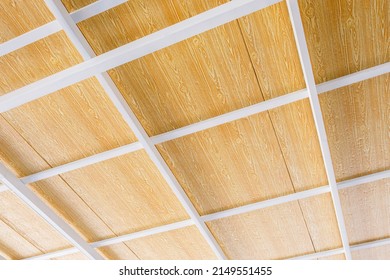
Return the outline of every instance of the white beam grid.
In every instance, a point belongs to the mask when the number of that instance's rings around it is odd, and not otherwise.
[[[10,93],[0,98],[0,112],[11,109],[94,75],[95,72],[87,77],[83,77],[79,80],[74,76],[90,71],[92,67],[99,66],[97,75],[104,71],[102,63],[109,63],[109,69],[130,61],[230,21],[280,1],[268,1],[267,3],[257,4],[252,0],[249,4],[233,6],[226,4],[133,42],[95,58],[88,64],[84,62],[68,69]],[[152,153],[157,152],[154,145],[219,125],[225,123],[306,98],[311,93],[305,89],[281,97],[266,101],[207,120],[149,138],[145,141]],[[22,178],[24,183],[30,183],[59,174],[137,150],[141,149],[145,143],[139,142],[131,144],[57,167]],[[217,219],[283,203],[329,192],[331,187],[325,186],[316,189],[293,194],[267,201],[252,204],[212,214]],[[390,72],[390,62],[315,86],[314,87],[318,94],[384,74]],[[23,47],[24,42],[31,43],[60,30],[62,26],[57,20],[0,45],[0,55],[6,54],[10,47],[14,49]],[[183,227],[194,223],[193,219],[181,222],[96,242],[91,244],[95,248],[106,245],[100,244],[111,244],[144,236]],[[126,1],[98,1],[71,14],[72,21],[67,23],[73,24],[125,2]],[[339,183],[339,189],[389,177],[389,171],[385,171]],[[119,92],[114,92],[114,98],[122,114],[127,121],[133,122],[134,115],[128,114],[128,108]],[[386,239],[351,246],[351,250],[369,247],[382,246],[390,242]],[[62,256],[78,251],[77,247],[42,255],[33,258]],[[340,251],[344,251],[346,249],[337,249],[313,254],[310,254],[316,258]],[[29,94],[29,99],[18,104],[14,102],[18,97],[25,97]],[[126,55],[126,62],[118,64],[118,58],[121,54]],[[213,220],[213,216],[208,215],[200,217],[201,221]],[[53,85],[63,79],[67,80],[60,85]],[[8,188],[0,185],[0,191]],[[44,94],[38,94],[39,90],[44,90]],[[89,45],[82,47],[88,50]],[[138,50],[147,47],[146,51]],[[132,126],[140,126],[137,122]],[[114,86],[112,82],[107,87]],[[187,30],[191,34],[184,34]]]
[[[64,237],[84,254],[91,259],[100,260],[105,259],[94,249],[60,217],[48,206],[31,190],[26,186],[10,171],[0,162],[0,181],[4,183],[9,189],[25,203],[52,226]]]
[[[300,12],[297,0],[287,0],[287,4],[292,25],[303,72],[305,81],[309,96],[310,103],[317,132],[329,185],[330,185],[332,198],[339,229],[345,253],[346,258],[347,260],[352,259],[347,232],[344,220],[344,217],[337,187],[337,184],[328,143],[325,127],[323,119],[316,86],[312,69],[310,58],[300,14]]]
[[[158,169],[185,210],[191,218],[210,247],[219,259],[226,259],[226,257],[216,240],[204,222],[200,218],[199,214],[181,186],[156,148],[140,123],[107,73],[103,73],[96,76],[96,77],[126,122],[132,130],[147,153]],[[62,3],[58,0],[45,0],[45,2],[61,25],[76,48],[81,54],[85,60],[92,59],[96,55],[80,31],[67,12]]]
[[[290,202],[315,196],[330,192],[330,186],[324,186],[283,196],[276,198],[250,204],[206,215],[201,216],[201,218],[204,222],[211,221],[245,213]],[[160,233],[182,228],[193,225],[193,220],[185,220],[185,221],[169,224],[145,230],[103,240],[91,243],[91,246],[95,248],[104,246],[113,245],[119,243]],[[390,170],[388,170],[345,181],[338,183],[340,189],[350,188],[364,183],[368,183],[387,178],[390,178]],[[77,252],[77,248],[71,248],[62,250],[28,258],[29,259],[47,259],[71,254]],[[335,250],[331,250],[302,256],[293,259],[312,259],[331,255],[338,254]],[[385,240],[369,242],[370,246],[375,246],[375,247],[389,244],[386,238]],[[342,254],[344,250],[340,249]],[[361,247],[356,248],[361,249]]]

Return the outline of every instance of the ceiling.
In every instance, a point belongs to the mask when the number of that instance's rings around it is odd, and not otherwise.
[[[13,174],[4,176],[0,192],[0,256],[6,259],[83,259],[92,258],[81,247],[107,259],[292,259],[390,259],[390,76],[389,1],[322,1],[298,0],[305,41],[296,41],[300,25],[292,22],[288,7],[296,1],[282,1],[226,23],[181,41],[129,60],[123,55],[123,61],[109,67],[109,61],[95,65],[108,68],[104,74],[93,74],[74,83],[50,75],[71,69],[73,78],[78,80],[75,65],[98,62],[102,55],[111,55],[122,45],[131,50],[137,40],[152,41],[147,36],[210,10],[236,5],[240,1],[150,0],[109,1],[109,9],[98,10],[102,1],[84,0],[43,1],[1,0],[0,5],[0,127],[0,163]],[[37,198],[64,223],[70,226],[68,232],[83,239],[80,244],[69,238],[41,213],[33,210],[34,203],[25,198]],[[54,91],[41,79],[54,83]]]

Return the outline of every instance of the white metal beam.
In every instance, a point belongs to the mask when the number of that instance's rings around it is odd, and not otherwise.
[[[71,17],[74,22],[77,23],[92,17],[110,9],[111,9],[123,3],[127,2],[127,0],[101,0],[94,2],[78,10],[71,13],[70,14]]]
[[[126,122],[132,130],[145,150],[160,172],[181,204],[201,233],[217,257],[221,259],[226,259],[224,253],[204,222],[202,222],[198,213],[190,200],[162,157],[152,142],[144,129],[107,73],[103,73],[96,76],[98,80]],[[61,25],[73,43],[82,55],[84,59],[91,59],[95,55],[92,49],[70,17],[62,3],[57,0],[44,0]]]
[[[311,106],[314,120],[318,136],[328,180],[331,190],[332,197],[339,229],[345,253],[346,259],[351,259],[351,253],[341,205],[334,171],[329,147],[325,128],[320,105],[311,64],[310,58],[300,14],[300,12],[297,0],[287,0],[288,9],[294,33],[296,43],[300,59]]]
[[[291,260],[312,260],[324,257],[327,257],[339,254],[344,254],[344,248],[339,248],[335,249],[309,254],[300,256],[288,259]]]
[[[254,0],[248,0],[246,1],[235,1],[229,2],[168,27],[139,39],[69,68],[23,87],[8,93],[0,97],[0,113],[7,111],[66,87],[91,77],[149,54],[219,26],[264,8],[281,1],[282,0],[266,0],[262,1]]]
[[[327,185],[321,187],[288,195],[283,196],[275,199],[271,199],[260,202],[250,204],[240,207],[218,212],[208,215],[201,216],[202,221],[209,221],[224,218],[249,212],[268,207],[270,207],[296,200],[303,199],[330,192],[330,187]],[[187,220],[178,222],[141,231],[95,242],[90,244],[95,248],[112,245],[134,239],[148,236],[159,233],[182,228],[189,226],[193,224],[193,220]],[[354,179],[341,182],[338,184],[346,186],[342,188],[353,187],[354,182],[357,186],[362,183],[367,183],[386,178],[390,178],[390,170],[386,171],[380,172],[364,176]],[[76,252],[77,248],[71,248],[28,258],[29,259],[47,259],[55,257],[67,255]],[[315,258],[329,255],[330,251],[326,251],[324,252],[316,253],[313,258]],[[380,246],[386,240],[382,242],[374,242],[372,246]],[[310,259],[310,257],[304,256],[300,256],[296,258],[300,258]],[[343,249],[339,249],[344,253]]]
[[[10,171],[0,162],[0,180],[17,196],[23,201],[33,210],[44,219],[60,233],[64,237],[77,248],[88,257],[92,259],[105,259],[94,249],[78,234],[61,218],[51,209],[32,191],[27,187]]]

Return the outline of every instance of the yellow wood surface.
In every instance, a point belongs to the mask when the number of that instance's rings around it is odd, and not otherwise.
[[[390,237],[390,178],[362,185],[357,187],[344,189],[340,191],[340,197],[343,209],[348,236],[351,244],[375,240]]]
[[[345,260],[345,255],[343,254],[337,254],[339,255],[335,255],[326,257],[318,258],[318,260]]]
[[[250,117],[164,143],[158,146],[171,169],[201,214],[205,214],[239,206],[250,203],[294,192],[288,173],[267,113],[262,113]]]
[[[160,259],[181,260],[201,260],[216,259],[216,257],[209,246],[195,226],[193,226],[184,228],[137,239],[125,243],[135,252],[135,253],[139,258],[145,260],[152,259],[156,260]]]
[[[67,248],[71,246],[69,242],[63,237],[50,225],[13,194],[10,191],[0,193],[0,219],[4,223],[8,225],[8,227],[19,233],[23,238],[43,253]],[[5,237],[5,241],[1,241],[7,243],[7,238],[13,239],[13,237]],[[21,254],[24,252],[17,252]]]
[[[299,4],[315,78],[317,83],[336,78],[390,61],[390,38],[389,34],[390,12],[389,14],[390,4],[388,0],[356,0],[348,1],[340,0],[330,1],[300,0]]]
[[[390,165],[390,91],[389,84],[390,74],[386,74],[381,76],[345,87],[320,95],[320,100],[333,163],[337,179],[343,180],[389,169]]]
[[[207,224],[213,234],[220,243],[227,256],[232,259],[279,259],[292,257],[307,254],[315,252],[314,251],[301,211],[297,202],[291,202],[291,203],[280,205],[251,212],[222,219],[209,222]]]
[[[90,4],[96,2],[96,0],[61,0],[64,5],[68,11],[68,12],[72,12]]]
[[[0,3],[0,44],[14,38],[38,27],[43,25],[48,22],[52,21],[54,18],[45,4],[44,0],[35,0],[31,1],[19,0],[2,0]]]
[[[386,246],[377,247],[368,249],[360,250],[352,252],[352,255],[353,259],[358,260],[390,260],[390,245],[384,245]]]
[[[62,177],[75,191],[114,232],[119,235],[141,230],[187,219],[187,215],[174,195],[171,190],[165,182],[155,166],[144,151],[138,151],[133,153],[63,174]]]

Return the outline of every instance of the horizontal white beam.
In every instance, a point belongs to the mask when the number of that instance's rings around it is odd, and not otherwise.
[[[335,249],[309,254],[300,256],[292,258],[289,258],[289,260],[314,260],[320,258],[327,257],[339,254],[344,254],[344,249],[342,248],[339,248]]]
[[[312,189],[291,194],[271,199],[234,208],[214,213],[206,215],[201,217],[204,222],[220,219],[253,211],[282,204],[319,195],[330,192],[329,186],[325,186]]]
[[[207,11],[173,25],[127,44],[57,73],[23,87],[8,93],[0,97],[0,113],[10,110],[61,89],[96,75],[134,60],[204,32],[279,2],[281,0],[269,0],[265,1],[251,0],[245,1],[235,1],[229,2]]]
[[[303,199],[317,195],[330,192],[329,185],[284,196],[279,198],[271,199],[260,202],[249,204],[248,205],[218,212],[208,215],[201,216],[201,219],[205,222],[245,213],[269,207],[296,200]],[[185,220],[185,221],[174,223],[124,235],[91,243],[90,245],[95,248],[111,245],[156,234],[186,227],[195,223],[191,220]],[[28,258],[29,259],[47,259],[55,257],[67,255],[79,251],[75,248],[71,248]],[[360,177],[352,180],[358,184],[360,179],[366,183],[375,181],[379,179],[390,178],[390,170],[387,173],[379,172],[380,176],[376,173]],[[329,256],[331,251],[325,251],[322,256],[321,253],[316,253],[315,258],[325,256]],[[349,188],[352,187],[351,180],[338,183],[341,184],[347,184]],[[382,243],[377,242],[369,246],[374,246]],[[342,254],[344,249],[340,249]],[[304,256],[293,258],[303,258]]]
[[[71,13],[70,15],[72,19],[75,23],[78,23],[101,13],[113,8],[123,3],[127,2],[127,0],[101,0],[92,3],[78,10]]]
[[[73,247],[74,248],[70,248],[57,251],[43,254],[27,258],[26,258],[22,260],[47,260],[55,258],[57,258],[70,255],[76,253],[80,252],[79,251],[78,249]]]
[[[360,243],[360,244],[351,245],[351,249],[352,251],[356,251],[361,250],[374,248],[382,246],[390,245],[390,238],[384,238],[386,239],[377,240],[369,242]]]
[[[346,180],[339,183],[338,184],[338,188],[339,190],[363,184],[381,180],[383,179],[390,178],[390,170],[387,170],[363,176],[357,178]]]
[[[307,91],[304,89],[265,101],[240,109],[212,118],[180,128],[155,136],[151,137],[152,143],[155,145],[182,137],[194,133],[233,121],[288,104],[307,98]],[[20,179],[26,184],[31,183],[84,167],[110,159],[142,149],[142,145],[138,142],[116,148],[88,157],[53,168],[48,169],[22,178]],[[382,65],[351,74],[337,79],[326,82],[328,88],[337,89],[339,85],[345,84],[344,81],[356,81],[355,77],[363,78],[362,71],[372,77],[383,74],[384,68],[388,71],[387,67],[390,63],[387,63]],[[0,192],[8,189],[0,187]],[[319,84],[317,88],[322,86],[324,84]]]
[[[33,210],[45,220],[52,226],[64,237],[77,248],[88,257],[92,259],[105,259],[95,250],[77,233],[61,218],[51,209],[31,190],[27,187],[10,171],[0,162],[0,180],[17,196]]]
[[[55,176],[61,174],[75,170],[97,163],[117,157],[136,151],[142,149],[142,145],[138,142],[134,142],[136,143],[129,144],[100,153],[78,160],[56,167],[52,168],[21,178],[22,182],[26,184],[32,183]]]
[[[59,25],[57,21],[53,21],[21,35],[10,40],[0,44],[0,57],[12,52],[23,47],[53,34],[61,30],[61,26]]]
[[[17,50],[37,41],[53,34],[61,30],[62,29],[59,23],[55,20],[23,34],[19,36],[0,44],[0,56],[3,56],[13,51]],[[105,11],[115,7],[121,4],[126,2],[128,0],[100,0],[71,13],[71,16],[74,22],[77,23],[87,19]]]
[[[346,257],[347,260],[351,259],[351,253],[349,245],[348,237],[340,200],[331,156],[320,104],[311,63],[302,22],[301,19],[300,12],[297,0],[287,0],[288,9],[300,60],[308,93],[319,142],[330,188],[337,221]]]

